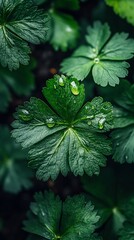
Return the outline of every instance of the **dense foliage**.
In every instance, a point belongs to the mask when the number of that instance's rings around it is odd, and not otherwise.
[[[0,0],[0,110],[1,114],[0,131],[0,184],[1,188],[0,195],[1,202],[0,207],[0,240],[56,240],[60,239],[67,240],[134,240],[134,165],[134,73],[133,69],[134,45],[134,4],[132,0],[50,0]]]

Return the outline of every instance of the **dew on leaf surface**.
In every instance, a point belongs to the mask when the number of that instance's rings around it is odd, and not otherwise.
[[[77,85],[74,80],[73,82],[72,80],[71,85],[71,91],[74,95],[78,95],[79,94],[79,90]]]
[[[50,119],[46,119],[46,123],[47,127],[52,128],[55,126],[55,122],[54,122],[53,118],[48,118]]]

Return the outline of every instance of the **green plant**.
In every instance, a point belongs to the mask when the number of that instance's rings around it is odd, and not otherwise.
[[[37,10],[36,4],[34,7],[32,0],[26,1],[28,0],[11,0],[13,1],[7,0],[5,1],[1,0],[0,3],[0,57],[0,61],[3,67],[8,66],[10,70],[19,68],[19,64],[27,65],[29,61],[29,53],[31,52],[27,42],[35,44],[38,44],[46,39],[46,34],[47,26],[46,28],[47,17],[42,10]]]
[[[129,67],[129,64],[123,60],[131,59],[133,57],[134,49],[134,39],[127,39],[129,34],[125,33],[117,33],[110,39],[111,32],[109,27],[107,23],[103,24],[99,22],[95,22],[93,27],[88,27],[87,32],[88,30],[88,35],[86,35],[86,40],[88,44],[87,46],[85,45],[81,46],[73,53],[72,57],[64,60],[61,65],[62,66],[61,70],[62,72],[77,78],[78,80],[82,80],[88,76],[92,69],[93,80],[94,78],[95,83],[104,87],[108,85],[113,86],[119,83],[119,78],[123,78],[127,76],[128,72],[127,68]]]
[[[17,214],[24,203],[24,207],[18,219],[23,220],[29,203],[31,202],[26,219],[23,223],[23,229],[28,233],[25,237],[15,234],[10,238],[10,231],[5,231],[6,225],[5,218],[9,213],[3,213],[3,198],[0,205],[0,222],[4,222],[4,226],[1,227],[0,238],[10,240],[14,239],[25,240],[115,240],[134,240],[134,204],[133,175],[134,169],[133,165],[134,141],[134,75],[133,68],[128,72],[129,67],[133,65],[134,48],[133,27],[123,20],[119,19],[105,3],[113,7],[116,13],[133,25],[134,5],[131,0],[100,0],[99,6],[94,0],[28,0],[0,0],[0,90],[0,112],[4,113],[1,118],[0,133],[0,183],[2,190],[1,196],[12,201],[17,205]],[[102,12],[104,13],[106,8],[110,13],[108,18],[103,14],[104,21],[100,22]],[[14,215],[14,208],[6,206],[7,212],[13,211],[10,215]],[[94,21],[94,6],[99,19]],[[36,179],[33,179],[33,172],[31,168],[36,170]],[[22,192],[16,198],[10,194]],[[4,123],[11,124],[12,128],[10,136],[10,128]],[[35,191],[34,201],[30,202]],[[10,101],[11,103],[8,114],[7,110]],[[29,53],[33,54],[30,62]],[[116,16],[119,21],[119,28],[116,20]],[[112,17],[113,25],[109,25]],[[88,12],[91,6],[92,12]],[[31,191],[25,191],[32,187]],[[70,57],[72,49],[74,51]],[[23,95],[23,99],[18,98]],[[36,87],[34,83],[36,78]]]
[[[104,133],[112,128],[112,108],[111,104],[107,102],[103,102],[103,98],[99,97],[94,98],[91,102],[88,102],[83,106],[85,98],[84,88],[83,84],[79,84],[77,80],[73,78],[67,78],[63,75],[59,76],[58,75],[48,81],[47,82],[47,87],[43,88],[43,94],[52,108],[51,110],[42,100],[35,98],[31,98],[30,102],[26,102],[24,105],[19,107],[15,115],[16,121],[11,125],[15,128],[12,134],[15,139],[22,144],[23,148],[30,148],[29,153],[29,165],[37,169],[37,177],[40,179],[47,180],[50,176],[54,181],[60,172],[65,176],[71,170],[75,176],[82,175],[85,171],[88,175],[99,174],[99,167],[105,165],[106,160],[105,155],[109,155],[111,152],[111,146]]]
[[[134,1],[130,0],[105,0],[108,5],[113,7],[113,8],[115,12],[115,13],[119,14],[122,18],[128,19],[126,20],[133,25],[134,25],[134,14],[133,16],[134,8]]]
[[[41,193],[36,193],[35,198],[35,202],[31,203],[30,210],[28,214],[28,219],[24,223],[25,227],[24,229],[29,232],[36,235],[40,236],[44,239],[61,239],[65,240],[70,239],[79,239],[77,240],[83,239],[99,240],[100,238],[93,234],[95,230],[96,223],[98,222],[99,218],[96,214],[96,212],[90,202],[87,202],[83,195],[72,197],[73,198],[68,197],[65,202],[62,202],[59,197],[55,197],[53,193],[49,192],[48,194],[47,192],[43,194]],[[88,211],[88,216],[87,214]]]

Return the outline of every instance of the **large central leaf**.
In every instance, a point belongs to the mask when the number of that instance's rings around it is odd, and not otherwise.
[[[23,148],[29,148],[29,165],[34,168],[37,168],[37,178],[46,180],[50,177],[55,180],[60,172],[65,176],[70,171],[72,171],[74,175],[83,175],[85,171],[88,175],[99,174],[99,167],[105,165],[106,159],[105,155],[109,155],[111,150],[110,142],[103,133],[112,128],[112,107],[110,103],[106,102],[103,103],[103,99],[99,97],[95,98],[90,102],[86,103],[83,107],[85,96],[83,84],[79,84],[77,80],[72,78],[66,78],[63,74],[60,78],[58,75],[46,82],[48,86],[43,89],[43,93],[49,104],[53,108],[51,108],[44,102],[36,98],[31,98],[30,102],[26,102],[24,105],[19,107],[17,113],[15,114],[16,120],[13,124],[14,129],[13,134],[17,141],[21,143]]]

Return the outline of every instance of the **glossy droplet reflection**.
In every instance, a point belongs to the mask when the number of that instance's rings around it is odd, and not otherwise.
[[[32,115],[30,114],[28,110],[24,109],[21,109],[19,112],[19,118],[24,121],[30,121],[32,119]]]
[[[64,82],[63,78],[61,76],[59,79],[59,85],[63,87],[65,85]]]
[[[53,128],[55,126],[55,122],[54,122],[53,118],[48,118],[50,119],[46,119],[46,124],[48,128]]]
[[[87,119],[93,119],[94,117],[94,115],[91,115],[87,116]]]
[[[79,90],[77,85],[74,80],[73,82],[72,80],[71,85],[71,91],[74,95],[78,95],[79,94]]]
[[[87,122],[89,126],[93,123],[90,121]]]
[[[94,63],[99,63],[100,59],[99,61],[99,58],[95,58],[94,61]]]
[[[101,118],[98,123],[98,126],[100,130],[104,128],[104,126],[106,119],[105,118]]]

